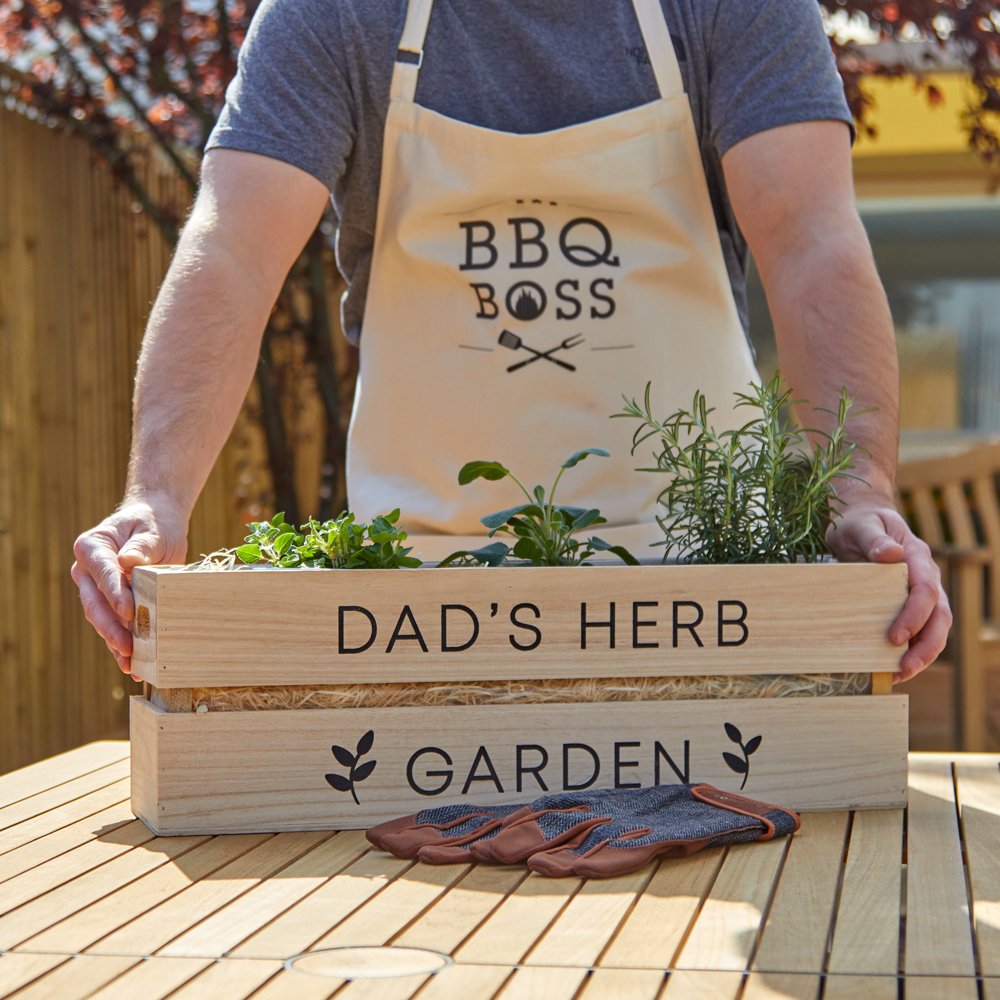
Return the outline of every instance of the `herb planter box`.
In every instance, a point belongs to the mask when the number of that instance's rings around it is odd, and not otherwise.
[[[245,569],[223,572],[141,567],[132,577],[137,603],[133,669],[146,683],[146,696],[131,699],[133,811],[159,834],[360,828],[423,808],[462,801],[519,801],[562,789],[702,781],[799,809],[877,808],[902,806],[906,789],[907,698],[888,694],[899,654],[885,636],[906,595],[905,566],[824,563],[788,565],[400,569],[391,571]]]

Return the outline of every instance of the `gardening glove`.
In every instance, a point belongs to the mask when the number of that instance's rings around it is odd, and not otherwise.
[[[422,849],[446,850],[446,859],[437,863],[448,863],[472,860],[468,854],[468,845],[482,837],[495,835],[504,819],[525,808],[524,803],[492,806],[478,806],[470,804],[453,805],[423,810],[417,813],[385,822],[369,829],[366,834],[367,839],[376,846],[402,858],[415,858]]]
[[[623,794],[620,802],[613,802],[609,822],[594,825],[584,838],[531,854],[527,860],[531,870],[549,876],[610,877],[635,872],[656,857],[684,857],[705,847],[767,840],[794,832],[799,826],[799,816],[790,810],[722,791],[706,784],[659,786]],[[531,822],[526,816],[509,829]]]

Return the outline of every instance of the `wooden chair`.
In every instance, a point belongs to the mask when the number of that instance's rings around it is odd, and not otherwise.
[[[901,463],[897,478],[900,506],[916,533],[930,545],[941,568],[955,619],[946,655],[952,670],[956,721],[955,738],[962,750],[985,750],[996,734],[990,734],[992,713],[994,726],[1000,719],[1000,713],[989,711],[990,671],[1000,683],[1000,468],[1000,442],[990,442],[956,454]],[[940,679],[949,668],[948,662],[911,682],[913,696],[925,688],[936,699],[943,693]]]

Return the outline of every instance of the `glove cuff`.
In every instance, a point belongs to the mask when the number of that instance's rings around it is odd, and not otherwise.
[[[765,825],[765,831],[759,840],[768,840],[779,834],[791,833],[799,829],[800,821],[798,814],[789,809],[721,790],[707,784],[698,784],[690,787],[690,793],[696,799],[707,804],[732,812],[757,819]]]

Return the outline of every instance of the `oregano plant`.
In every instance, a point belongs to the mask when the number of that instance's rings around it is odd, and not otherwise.
[[[651,442],[656,464],[641,470],[665,475],[666,484],[658,499],[663,513],[656,517],[664,533],[665,561],[672,556],[685,563],[752,563],[816,561],[826,555],[825,533],[830,520],[838,515],[836,480],[852,476],[856,446],[846,439],[845,427],[853,402],[842,390],[836,411],[821,410],[835,417],[832,431],[795,427],[785,418],[785,409],[791,402],[791,390],[781,388],[780,372],[762,384],[751,383],[749,393],[737,393],[736,410],[746,412],[747,420],[735,429],[717,431],[710,420],[713,411],[702,392],[696,392],[690,409],[678,409],[665,418],[656,417],[651,399],[651,386],[647,384],[642,403],[624,396],[625,408],[614,416],[635,419],[640,423],[633,437],[632,454]]]
[[[513,540],[513,545],[496,542],[476,550],[465,550],[453,553],[438,565],[444,566],[462,562],[493,566],[501,565],[508,557],[543,566],[579,565],[600,552],[609,552],[631,566],[639,563],[624,547],[613,545],[593,535],[585,540],[575,537],[575,532],[607,522],[598,509],[560,505],[555,502],[555,495],[563,474],[590,456],[608,457],[608,451],[598,448],[589,448],[574,453],[560,467],[549,490],[538,484],[530,492],[522,481],[500,462],[479,460],[466,463],[459,472],[458,481],[463,486],[480,479],[498,481],[508,478],[514,482],[526,499],[525,503],[487,515],[480,520],[489,530],[489,537],[502,533]]]

